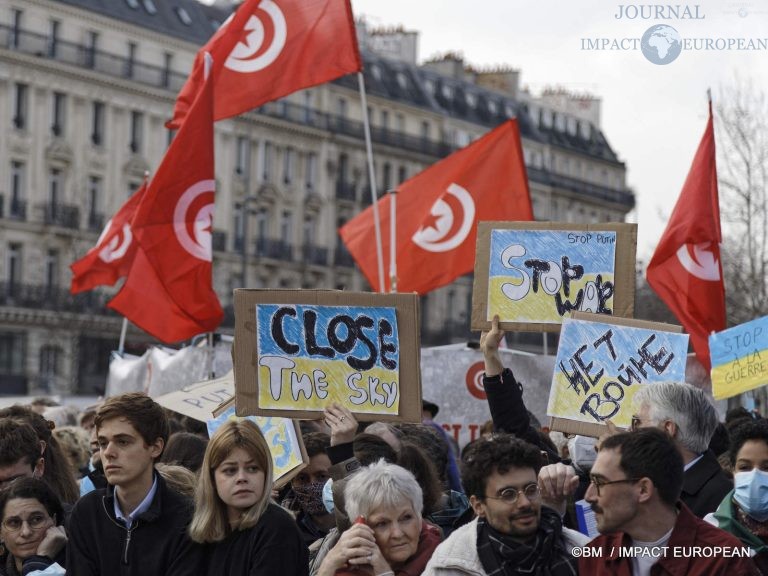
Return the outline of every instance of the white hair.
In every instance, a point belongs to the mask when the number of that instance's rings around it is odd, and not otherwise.
[[[352,520],[360,516],[367,517],[374,511],[382,507],[396,507],[407,503],[411,504],[415,513],[420,517],[423,505],[423,495],[422,490],[412,473],[397,465],[388,463],[383,458],[375,463],[363,468],[349,478],[344,491],[345,507],[348,517]]]
[[[702,390],[687,383],[671,382],[662,382],[643,386],[635,395],[634,402],[637,407],[647,405],[649,409],[649,416],[653,424],[657,426],[668,420],[676,423],[677,431],[675,439],[680,445],[697,454],[705,453],[718,424],[718,416],[712,404]]]

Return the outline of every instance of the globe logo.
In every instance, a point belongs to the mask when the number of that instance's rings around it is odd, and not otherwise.
[[[682,50],[682,43],[681,38],[677,30],[667,25],[662,25],[651,26],[643,35],[641,41],[641,50],[643,54],[651,63],[659,65],[667,65],[674,61],[680,54]]]

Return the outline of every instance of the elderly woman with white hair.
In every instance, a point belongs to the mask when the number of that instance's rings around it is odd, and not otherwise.
[[[338,576],[352,574],[363,576],[418,576],[423,572],[441,538],[439,529],[422,520],[423,497],[421,488],[412,474],[401,467],[381,460],[352,475],[344,490],[345,508],[350,519],[355,518],[354,524],[340,536],[339,540],[324,558],[317,572],[317,576]]]

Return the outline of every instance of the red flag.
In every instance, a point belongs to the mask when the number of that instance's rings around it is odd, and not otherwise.
[[[173,117],[166,125],[170,128],[178,128],[203,83],[203,53],[210,52],[213,58],[216,97],[214,115],[216,121],[237,115],[301,89],[323,83],[362,69],[351,8],[348,0],[245,0],[228,22],[224,24],[198,53],[191,73],[177,98]]]
[[[136,191],[107,223],[95,246],[81,259],[70,265],[73,274],[70,291],[73,295],[101,285],[114,285],[117,280],[127,275],[134,258],[136,247],[130,223],[146,189],[147,183],[146,178],[141,187]]]
[[[212,255],[211,232],[215,192],[213,138],[213,83],[210,76],[170,146],[136,211],[131,227],[139,245],[135,259],[124,286],[108,305],[151,334],[164,342],[176,342],[216,328],[223,318],[223,312],[212,286]]]
[[[533,216],[517,121],[513,119],[506,122],[476,141],[421,172],[398,187],[396,210],[398,290],[423,294],[449,283],[459,276],[471,272],[474,265],[477,222],[483,220],[532,220]],[[379,289],[374,237],[373,210],[370,206],[340,229],[340,236],[373,288]],[[390,196],[385,196],[379,202],[385,260],[389,256]],[[389,280],[385,278],[385,288],[389,290]]]
[[[710,102],[708,123],[679,198],[664,233],[648,266],[646,276],[648,283],[673,312],[690,335],[698,360],[709,370],[710,362],[708,335],[713,331],[720,331],[726,327],[725,294],[719,248],[721,240],[715,144],[712,111]]]

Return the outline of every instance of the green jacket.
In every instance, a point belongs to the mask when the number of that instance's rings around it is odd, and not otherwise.
[[[739,538],[741,542],[750,547],[757,554],[768,554],[768,546],[759,538],[753,534],[749,529],[739,522],[736,513],[736,508],[733,499],[734,490],[731,490],[723,500],[715,512],[705,519],[709,522]]]

